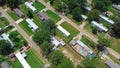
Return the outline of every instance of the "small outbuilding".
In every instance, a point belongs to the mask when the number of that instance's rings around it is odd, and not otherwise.
[[[17,8],[14,8],[13,10],[19,17],[24,18],[25,17],[24,13]]]

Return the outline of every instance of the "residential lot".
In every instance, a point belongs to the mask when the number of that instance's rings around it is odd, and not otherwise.
[[[54,13],[50,10],[47,10],[45,13],[49,16],[51,20],[52,20],[56,23],[61,19],[58,15]]]
[[[29,36],[33,34],[33,32],[28,26],[28,24],[25,20],[20,23],[19,24],[25,31]]]
[[[79,31],[75,29],[75,28],[68,24],[68,23],[65,22],[60,25],[71,34],[70,35],[69,37],[64,36],[64,34],[57,29],[57,35],[62,38],[65,42],[70,42],[68,41],[72,40],[72,38],[76,36],[79,32]]]
[[[33,4],[38,11],[39,11],[45,8],[45,6],[39,2],[38,1],[34,3]]]
[[[9,25],[9,23],[7,19],[3,17],[1,17],[0,20],[0,27],[3,28],[8,25]]]
[[[32,68],[39,68],[43,66],[44,66],[44,64],[37,54],[34,50],[35,49],[30,49],[30,50],[26,52],[27,56],[26,60],[31,67]]]

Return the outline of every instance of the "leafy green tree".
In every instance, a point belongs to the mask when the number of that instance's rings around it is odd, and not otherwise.
[[[111,5],[111,1],[109,0],[92,0],[93,8],[103,11],[107,11],[109,6]]]
[[[29,18],[33,18],[33,15],[31,11],[29,9],[27,15]]]
[[[61,68],[74,68],[74,67],[71,61],[69,61],[71,60],[65,57],[61,60],[61,64],[58,66],[61,66]]]
[[[51,53],[52,51],[52,46],[48,41],[44,41],[40,46],[42,50],[43,55],[47,55]]]
[[[98,28],[97,27],[93,27],[92,29],[92,33],[95,34],[97,34]]]
[[[85,68],[83,66],[79,64],[79,65],[76,66],[76,68]]]
[[[120,1],[118,0],[111,0],[113,4],[120,4]]]
[[[57,50],[56,50],[52,52],[49,57],[49,61],[53,64],[52,65],[56,66],[59,65],[59,64],[63,58],[65,56],[62,54],[63,53]]]
[[[81,19],[82,10],[78,7],[77,7],[74,9],[73,10],[71,14],[73,15],[73,18],[77,21],[81,21],[82,17]]]
[[[120,20],[118,19],[113,26],[112,31],[113,29],[115,37],[120,38]]]
[[[109,39],[101,38],[98,40],[99,45],[109,47],[111,46],[110,40]]]
[[[34,37],[32,37],[35,42],[39,45],[40,45],[45,41],[50,41],[50,32],[47,30],[41,30],[37,32],[32,36]]]
[[[51,35],[55,35],[56,33],[56,28],[55,24],[52,20],[48,20],[46,21],[42,24],[42,28],[40,29],[45,30],[49,30]]]
[[[88,20],[92,21],[93,20],[98,20],[100,13],[100,11],[96,9],[94,9],[90,11],[88,15]]]
[[[7,55],[11,53],[12,51],[12,50],[11,46],[9,42],[5,40],[0,40],[0,54],[5,55]]]

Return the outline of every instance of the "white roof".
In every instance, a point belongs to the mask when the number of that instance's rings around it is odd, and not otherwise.
[[[34,12],[38,10],[33,6],[32,5],[31,3],[27,2],[25,2],[25,5],[29,8]]]
[[[79,40],[77,40],[77,43],[86,50],[91,54],[94,52],[82,42]]]
[[[25,58],[27,56],[24,51],[21,55]]]
[[[83,6],[86,10],[91,11],[91,8],[86,6]]]
[[[34,21],[29,18],[27,18],[26,21],[28,22],[29,26],[33,28],[33,30],[37,30],[39,27],[33,22]]]
[[[81,16],[85,21],[87,18],[88,17],[82,14]]]
[[[55,37],[51,36],[51,43],[57,47],[61,44],[60,43]]]
[[[19,51],[16,55],[16,56],[24,68],[31,68],[27,62],[21,54]]]
[[[70,37],[70,33],[63,28],[64,27],[58,26],[57,28],[64,34],[68,37],[69,35]]]
[[[106,21],[111,24],[115,24],[113,23],[115,22],[106,17],[102,15],[99,15],[100,17]]]
[[[2,39],[7,40],[8,40],[11,45],[12,48],[14,45],[12,41],[10,40],[9,36],[10,35],[5,33],[1,35],[2,37]]]
[[[106,32],[107,31],[109,30],[105,27],[96,22],[97,21],[92,21],[91,23],[96,26],[102,30]]]

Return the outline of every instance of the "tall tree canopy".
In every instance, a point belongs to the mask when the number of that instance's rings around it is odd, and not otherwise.
[[[44,41],[40,46],[42,50],[43,55],[47,55],[51,53],[52,51],[52,46],[48,41]]]
[[[0,54],[5,55],[7,55],[11,53],[12,51],[12,50],[11,46],[9,42],[5,40],[0,40]]]
[[[111,1],[109,0],[92,0],[93,8],[103,11],[106,11],[111,4]]]
[[[88,20],[91,20],[89,21],[94,20],[98,20],[100,13],[100,11],[96,9],[92,9],[89,13],[88,16]]]
[[[81,21],[81,17],[82,11],[79,7],[77,7],[73,9],[71,15],[72,13],[73,17],[76,21]]]
[[[116,37],[120,38],[120,20],[118,19],[113,26],[112,30],[113,30]]]

